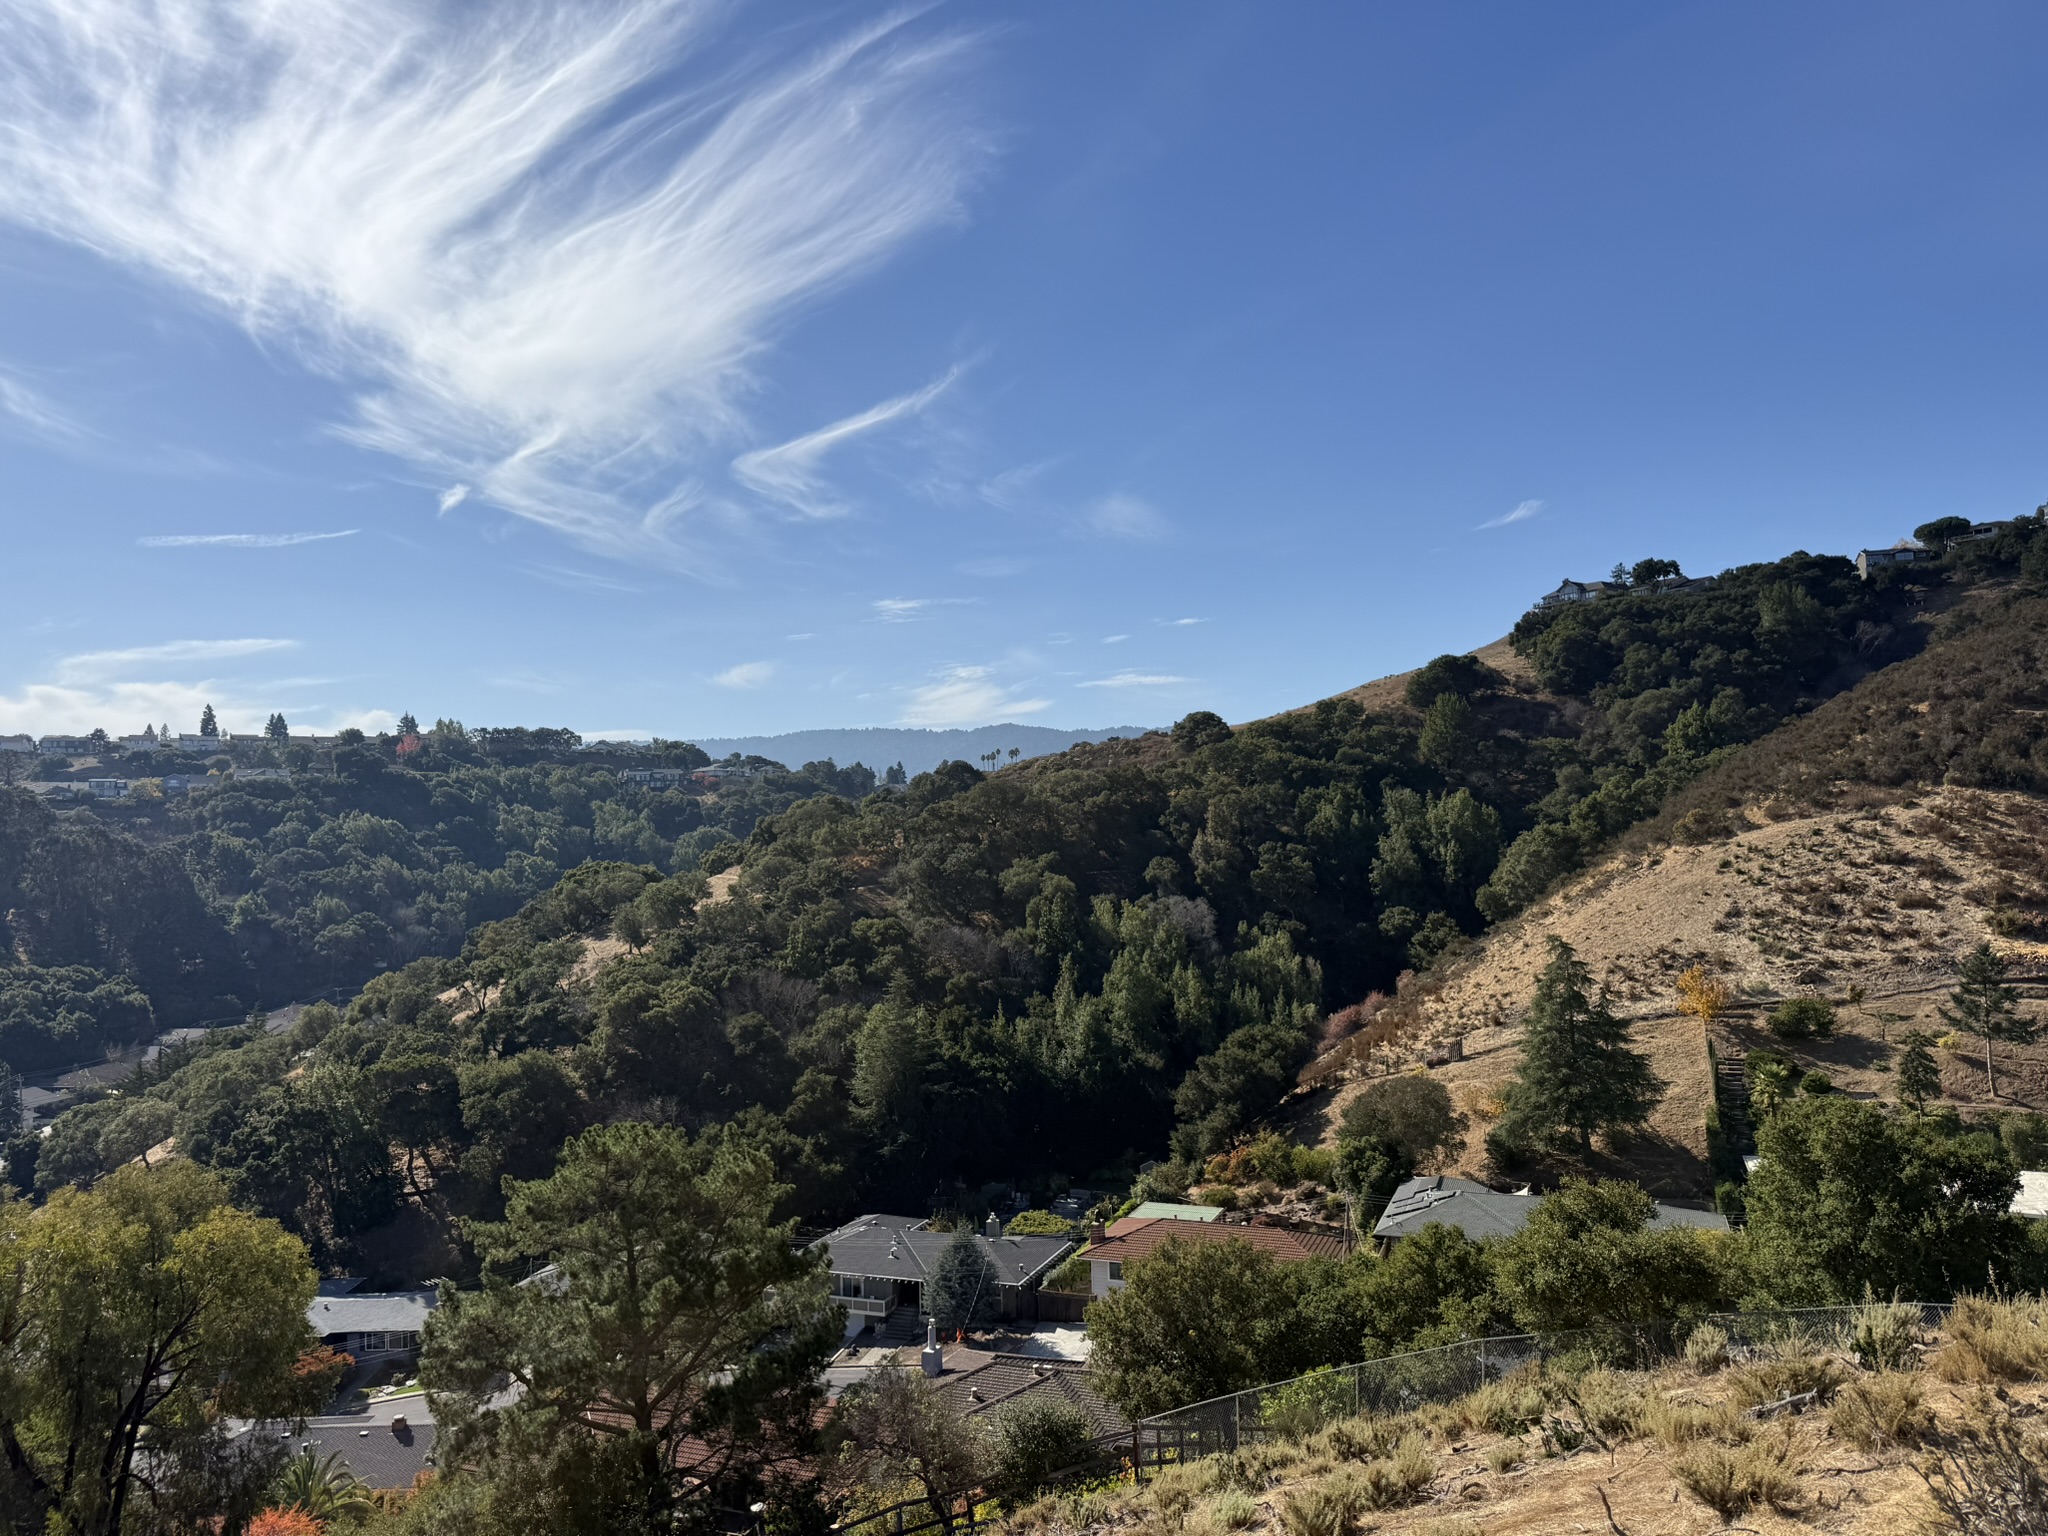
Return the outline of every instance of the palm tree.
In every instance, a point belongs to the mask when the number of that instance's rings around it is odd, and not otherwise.
[[[315,1519],[325,1522],[344,1515],[352,1516],[372,1513],[375,1507],[364,1484],[341,1461],[340,1451],[320,1459],[309,1445],[285,1467],[275,1486],[275,1495],[282,1506],[300,1508]]]

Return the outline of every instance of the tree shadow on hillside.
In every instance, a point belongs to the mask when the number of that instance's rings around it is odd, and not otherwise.
[[[1706,1155],[1669,1136],[1655,1131],[1617,1132],[1608,1143],[1597,1143],[1590,1157],[1562,1151],[1533,1155],[1509,1165],[1493,1165],[1488,1173],[1503,1181],[1523,1181],[1539,1192],[1553,1189],[1568,1179],[1616,1180],[1640,1185],[1659,1200],[1696,1204],[1711,1203],[1715,1185]]]

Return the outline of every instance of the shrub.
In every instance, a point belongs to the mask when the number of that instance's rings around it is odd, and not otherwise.
[[[1462,1404],[1465,1422],[1503,1435],[1517,1435],[1541,1421],[1547,1406],[1537,1370],[1524,1367],[1497,1381],[1486,1384],[1468,1396]]]
[[[1916,1443],[1932,1427],[1932,1416],[1924,1405],[1922,1384],[1915,1374],[1885,1371],[1849,1383],[1840,1390],[1828,1416],[1831,1430],[1865,1452]]]
[[[1368,1416],[1361,1416],[1330,1425],[1316,1443],[1316,1447],[1341,1460],[1367,1461],[1388,1456],[1402,1437],[1402,1421]]]
[[[1710,1441],[1726,1445],[1746,1443],[1754,1434],[1755,1424],[1732,1403],[1724,1401],[1707,1404],[1656,1398],[1644,1410],[1643,1425],[1665,1448],[1676,1450],[1699,1442]]]
[[[1958,1297],[1945,1326],[1947,1341],[1931,1362],[1936,1375],[1949,1382],[2028,1381],[2048,1376],[2048,1298],[2022,1297],[2007,1299],[1967,1295]]]
[[[1913,1362],[1921,1328],[1921,1312],[1918,1306],[1896,1301],[1887,1303],[1868,1300],[1855,1312],[1852,1327],[1852,1347],[1861,1366],[1867,1371],[1899,1371]]]
[[[1065,1400],[1036,1393],[1004,1409],[994,1420],[994,1436],[998,1483],[1012,1499],[1030,1496],[1050,1475],[1097,1460],[1101,1454],[1094,1443],[1094,1426],[1082,1411]]]
[[[1786,1000],[1773,1009],[1766,1021],[1772,1034],[1782,1039],[1824,1038],[1833,1034],[1835,1022],[1834,1008],[1825,998],[1803,997]]]
[[[1260,1423],[1286,1439],[1303,1440],[1336,1419],[1351,1412],[1355,1405],[1355,1385],[1352,1377],[1326,1365],[1265,1393],[1260,1404]]]
[[[1925,1481],[1934,1509],[1933,1529],[1961,1536],[2038,1536],[2041,1511],[2048,1508],[2048,1445],[2040,1435],[2029,1435],[2008,1409],[1980,1401],[1962,1424],[1936,1438],[1934,1457],[1916,1468]]]
[[[1576,1384],[1565,1389],[1565,1397],[1577,1411],[1586,1427],[1606,1441],[1629,1438],[1638,1433],[1643,1423],[1644,1403],[1641,1391],[1626,1375],[1606,1368],[1596,1368],[1579,1378]]]
[[[1833,1359],[1816,1351],[1810,1338],[1796,1331],[1768,1346],[1762,1359],[1732,1368],[1726,1375],[1733,1400],[1744,1406],[1756,1406],[1777,1402],[1792,1396],[1813,1392],[1823,1401],[1830,1399],[1845,1377],[1840,1365]]]
[[[1280,1508],[1281,1525],[1288,1536],[1345,1536],[1355,1529],[1360,1508],[1357,1491],[1348,1478],[1336,1477],[1321,1483],[1290,1491],[1282,1500]]]
[[[1435,1478],[1435,1463],[1421,1434],[1410,1433],[1401,1439],[1391,1456],[1367,1463],[1354,1474],[1364,1509],[1377,1511],[1397,1508],[1417,1499]]]
[[[1247,1493],[1240,1490],[1230,1490],[1216,1496],[1206,1507],[1205,1512],[1213,1525],[1221,1531],[1236,1531],[1248,1527],[1259,1518],[1259,1504]]]
[[[1026,1210],[1013,1217],[1003,1229],[1008,1236],[1050,1236],[1070,1239],[1075,1236],[1077,1223],[1046,1210]]]
[[[1806,1072],[1800,1081],[1800,1087],[1803,1092],[1812,1096],[1819,1096],[1834,1092],[1834,1085],[1830,1076],[1824,1072],[1817,1070]]]
[[[1496,1443],[1487,1453],[1487,1463],[1494,1473],[1505,1473],[1520,1465],[1525,1458],[1525,1448],[1518,1438],[1506,1438]]]
[[[1695,1327],[1688,1336],[1684,1348],[1684,1356],[1687,1363],[1695,1372],[1705,1375],[1718,1371],[1728,1364],[1729,1336],[1725,1330],[1712,1324],[1703,1323]]]
[[[1778,1434],[1734,1448],[1710,1441],[1696,1441],[1671,1459],[1673,1477],[1691,1494],[1727,1522],[1761,1503],[1784,1512],[1798,1503],[1797,1470],[1789,1434]]]

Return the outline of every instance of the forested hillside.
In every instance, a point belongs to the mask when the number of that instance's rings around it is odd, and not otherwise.
[[[621,783],[617,763],[594,760],[542,732],[467,732],[444,721],[401,759],[394,738],[355,742],[329,754],[296,749],[292,779],[228,779],[185,798],[92,802],[61,812],[21,791],[0,791],[0,920],[14,967],[0,975],[0,1060],[24,1070],[87,1058],[106,1042],[142,1038],[159,1026],[229,1018],[364,980],[426,954],[455,954],[475,925],[510,915],[591,859],[629,860],[663,870],[720,867],[762,816],[822,793],[863,796],[876,782],[867,769],[814,762],[792,773],[764,763],[759,777],[657,790]],[[698,750],[676,743],[654,761],[696,768],[707,761]],[[126,996],[133,990],[153,1005],[137,1013]]]
[[[453,1242],[453,1217],[496,1212],[501,1176],[545,1173],[563,1136],[592,1121],[629,1117],[728,1127],[772,1150],[809,1218],[885,1201],[925,1205],[986,1180],[1073,1177],[1144,1158],[1217,1152],[1269,1111],[1345,1006],[1449,955],[1751,740],[1921,644],[1928,583],[1978,581],[1963,569],[1861,582],[1845,559],[1797,555],[1679,593],[1654,587],[1522,621],[1514,639],[1538,680],[1512,682],[1469,658],[1439,658],[1375,712],[1341,700],[1237,729],[1198,713],[1164,735],[1079,749],[990,776],[955,762],[896,791],[814,793],[752,822],[736,869],[710,884],[683,847],[709,812],[609,796],[571,767],[356,763],[336,779],[195,801],[174,838],[220,926],[301,956],[328,934],[403,932],[424,956],[371,982],[345,1010],[314,1009],[287,1038],[220,1036],[173,1058],[142,1091],[67,1114],[42,1148],[41,1187],[85,1179],[164,1139],[228,1175],[239,1196],[304,1233],[334,1262],[393,1252]],[[601,856],[442,956],[434,943],[580,856]]]

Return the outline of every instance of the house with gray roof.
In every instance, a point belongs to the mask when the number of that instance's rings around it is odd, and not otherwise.
[[[320,1290],[307,1309],[307,1321],[324,1344],[353,1356],[357,1361],[390,1356],[417,1355],[426,1318],[438,1305],[437,1291],[362,1292],[355,1276],[321,1281]]]
[[[1533,1194],[1503,1193],[1471,1180],[1442,1175],[1413,1177],[1398,1187],[1372,1232],[1383,1253],[1399,1240],[1436,1223],[1457,1227],[1473,1240],[1511,1236],[1520,1231],[1545,1197]],[[1652,1227],[1693,1227],[1708,1230],[1728,1230],[1726,1218],[1714,1212],[1655,1203]]]
[[[847,1310],[849,1336],[873,1325],[880,1333],[912,1338],[922,1331],[917,1320],[927,1312],[923,1288],[955,1234],[933,1230],[927,1221],[907,1217],[873,1214],[859,1217],[818,1241],[829,1254],[833,1295]],[[975,1237],[999,1275],[998,1314],[1003,1320],[1036,1320],[1039,1283],[1073,1249],[1072,1241],[1056,1237],[1004,1235],[997,1221]]]
[[[437,1427],[425,1396],[414,1393],[364,1405],[351,1412],[323,1414],[299,1422],[267,1421],[249,1425],[237,1439],[276,1440],[291,1454],[311,1454],[321,1461],[334,1454],[367,1487],[374,1490],[405,1490],[413,1488],[421,1473],[436,1466]]]

